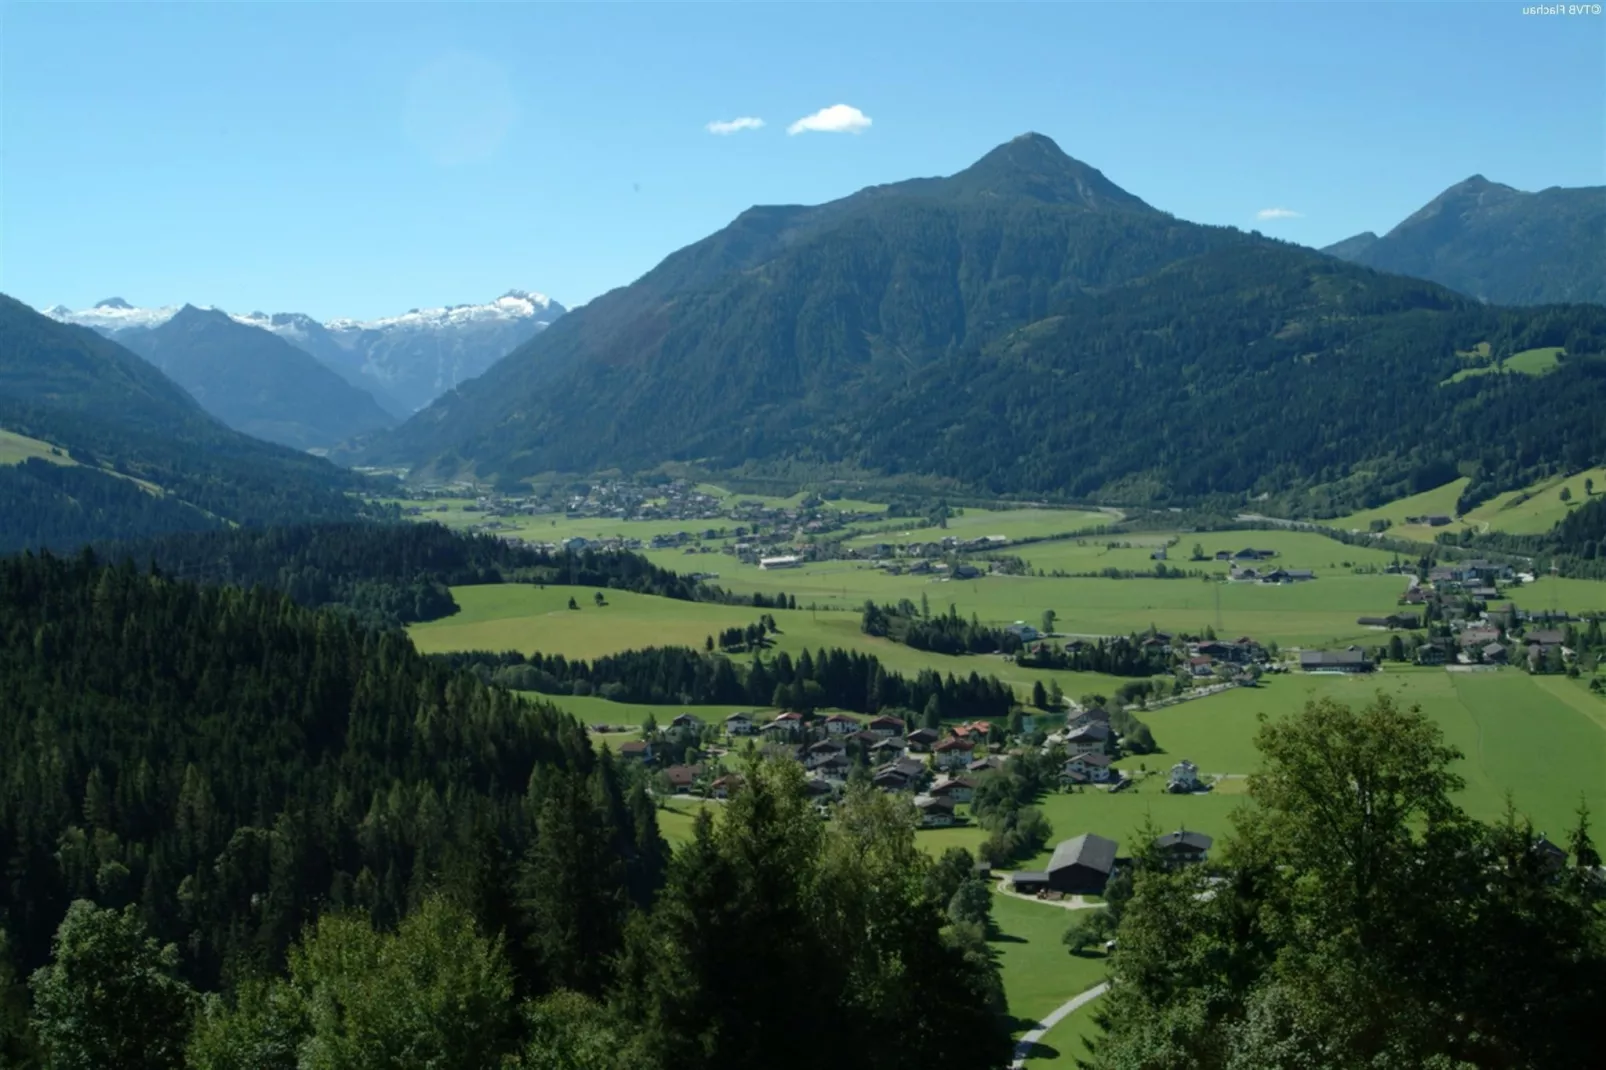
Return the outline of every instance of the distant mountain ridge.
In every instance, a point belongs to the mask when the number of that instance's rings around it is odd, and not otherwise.
[[[117,340],[152,363],[190,393],[207,410],[232,428],[262,439],[301,449],[330,448],[356,435],[387,427],[395,422],[367,392],[354,386],[313,356],[278,335],[254,328],[220,311],[185,306],[159,326],[128,328],[117,333]]]
[[[352,385],[369,392],[391,416],[404,417],[428,404],[434,397],[475,376],[563,315],[565,308],[541,293],[514,289],[487,303],[425,308],[375,320],[343,318],[322,322],[300,313],[228,313],[234,321],[273,333],[317,358]],[[60,305],[44,310],[51,318],[89,327],[115,339],[125,331],[158,328],[178,313],[183,305],[137,308],[121,298],[110,298],[78,312]]]
[[[1262,492],[1299,497],[1313,510],[1471,465],[1483,487],[1563,456],[1606,456],[1606,361],[1606,308],[1515,311],[1487,308],[1432,283],[1386,275],[1257,235],[1179,220],[1142,202],[1038,134],[1005,143],[959,174],[872,187],[823,205],[753,207],[711,236],[671,254],[644,276],[568,315],[487,372],[366,445],[361,460],[410,466],[421,475],[519,479],[545,474],[652,469],[666,461],[768,477],[880,476],[1012,494],[1071,496],[1143,504]],[[1549,380],[1503,375],[1450,381],[1462,365],[1457,353],[1483,341],[1503,355],[1538,346],[1565,346],[1567,356]]]
[[[1475,175],[1452,186],[1380,238],[1369,231],[1322,249],[1328,254],[1388,272],[1428,279],[1489,303],[1517,305],[1575,302],[1606,304],[1606,186],[1569,188],[1554,187],[1531,194]]]
[[[59,451],[52,461],[33,459],[14,465],[0,464],[0,552],[41,545],[65,550],[89,542],[224,527],[352,518],[359,510],[349,492],[366,484],[363,479],[324,460],[229,429],[151,363],[94,331],[56,321],[0,294],[0,429],[48,443]]]

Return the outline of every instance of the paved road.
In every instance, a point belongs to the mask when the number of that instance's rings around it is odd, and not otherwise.
[[[1039,1028],[1028,1032],[1022,1036],[1016,1046],[1011,1070],[1019,1070],[1025,1065],[1025,1061],[1038,1041],[1052,1028],[1074,1011],[1102,995],[1109,988],[1107,983],[1100,984],[1072,998],[1049,1014],[1042,1022]]]

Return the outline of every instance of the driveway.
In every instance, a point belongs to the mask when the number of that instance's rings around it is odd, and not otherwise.
[[[1101,983],[1093,988],[1079,994],[1057,1008],[1044,1018],[1038,1028],[1024,1034],[1016,1044],[1012,1070],[1021,1070],[1035,1045],[1056,1025],[1067,1016],[1076,1010],[1102,995],[1108,988],[1108,983]]]

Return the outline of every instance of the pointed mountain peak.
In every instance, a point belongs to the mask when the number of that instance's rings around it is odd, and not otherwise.
[[[1016,197],[1056,204],[1073,205],[1095,210],[1154,211],[1145,202],[1117,186],[1095,168],[1066,154],[1053,139],[1039,133],[1026,132],[990,151],[973,165],[943,182],[950,192],[964,196]]]
[[[99,301],[93,307],[97,309],[118,310],[133,310],[133,306],[120,297],[115,296]]]

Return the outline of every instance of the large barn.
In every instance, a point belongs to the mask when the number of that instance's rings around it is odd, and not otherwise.
[[[1118,845],[1116,841],[1089,833],[1057,844],[1049,864],[1044,871],[1024,871],[1015,873],[1010,880],[1016,890],[1028,894],[1049,890],[1070,894],[1102,894],[1108,881],[1114,872]]]

